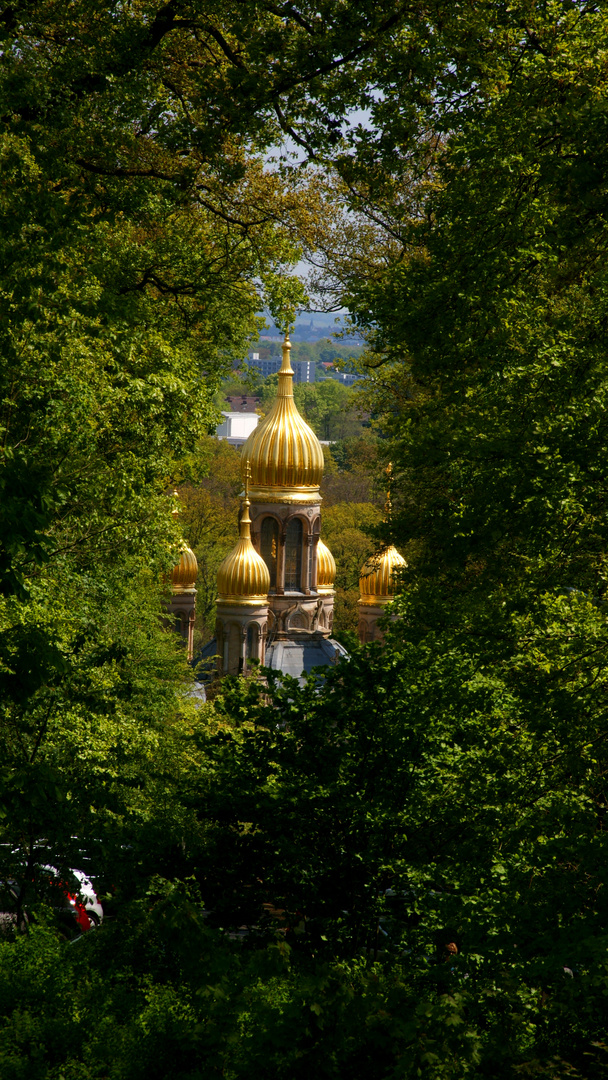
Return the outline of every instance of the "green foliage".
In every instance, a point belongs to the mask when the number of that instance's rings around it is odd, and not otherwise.
[[[195,648],[211,639],[215,632],[217,585],[217,570],[222,560],[235,545],[238,537],[239,497],[243,487],[240,471],[240,453],[226,441],[208,437],[199,444],[195,458],[197,465],[190,483],[179,490],[183,508],[182,525],[185,536],[196,554],[199,570],[197,581]]]
[[[294,397],[299,410],[320,439],[332,441],[352,437],[361,431],[361,421],[358,415],[356,392],[333,379],[326,379],[320,382],[295,384],[294,389]]]
[[[69,562],[62,575],[44,576],[33,586],[29,604],[12,599],[3,601],[0,628],[0,659],[2,772],[0,794],[0,882],[16,882],[20,889],[16,912],[18,924],[45,894],[45,875],[38,868],[50,863],[65,873],[92,857],[101,879],[106,870],[115,886],[120,878],[120,852],[122,843],[136,843],[133,830],[152,821],[169,835],[178,826],[162,796],[179,756],[178,744],[191,709],[184,696],[185,660],[175,638],[164,631],[159,618],[159,587],[149,578],[139,579],[137,562],[125,562],[120,572],[78,575]]]
[[[284,335],[294,325],[298,307],[303,308],[308,302],[308,297],[301,281],[294,277],[288,277],[275,273],[266,273],[263,279],[264,293],[268,309],[276,324]]]
[[[415,1076],[456,1077],[460,1063],[475,1061],[477,1042],[461,1030],[465,1000],[442,995],[434,1001],[417,1001],[397,974],[363,962],[321,963],[308,970],[300,970],[288,945],[282,940],[254,952],[231,947],[194,917],[196,908],[184,889],[159,882],[155,895],[137,912],[140,924],[67,947],[42,929],[12,946],[0,945],[0,1067],[7,1080],[19,1080],[24,1076],[50,1080],[69,1075],[81,1080],[95,1076],[124,1080],[146,1077],[183,1079],[217,1074],[231,1078],[305,1078],[313,1068],[321,1077],[336,1078],[347,1074],[358,1080],[379,1080],[395,1067],[405,1077]],[[186,948],[196,951],[196,963],[186,960]]]
[[[359,598],[359,577],[362,566],[375,547],[372,532],[381,520],[380,512],[374,504],[345,501],[324,508],[322,518],[322,536],[335,558],[337,571],[335,585],[336,590],[334,619],[335,631],[339,639],[344,630],[357,633],[358,621],[357,602]]]
[[[246,125],[215,123],[206,96],[209,86],[188,84],[181,23],[174,13],[138,3],[118,9],[81,0],[69,7],[52,2],[0,13],[3,61],[0,88],[4,124],[0,146],[4,182],[0,191],[0,645],[1,704],[3,877],[21,882],[21,907],[27,909],[32,870],[50,848],[65,865],[78,865],[78,850],[96,851],[100,871],[121,849],[123,827],[135,852],[134,823],[144,826],[155,801],[168,836],[173,833],[160,774],[171,775],[173,738],[187,712],[188,674],[180,651],[162,627],[163,575],[175,562],[179,537],[170,520],[167,489],[191,473],[193,452],[218,417],[213,395],[227,369],[261,327],[259,282],[265,273],[280,293],[282,274],[299,249],[274,212],[286,186],[277,175],[265,174],[254,144],[255,116]],[[201,129],[197,138],[191,123],[195,112]]]
[[[208,1077],[498,1078],[606,1076],[606,816],[605,423],[605,14],[601,7],[555,4],[440,6],[418,11],[350,4],[275,13],[254,3],[219,15],[204,4],[102,8],[31,4],[20,23],[5,10],[3,247],[2,322],[4,459],[0,629],[3,879],[19,879],[33,930],[0,946],[0,1071],[3,1077]],[[213,710],[189,709],[175,642],[158,627],[159,575],[175,555],[163,491],[170,480],[195,474],[195,444],[214,416],[210,395],[225,364],[255,330],[256,284],[265,276],[286,308],[280,274],[298,247],[279,226],[282,174],[266,179],[250,151],[276,140],[277,124],[311,150],[333,154],[350,207],[334,281],[375,345],[374,411],[382,415],[396,469],[393,537],[415,555],[383,647],[366,647],[320,680],[227,680]],[[58,844],[68,867],[84,845],[95,857],[115,922],[70,947],[54,937],[30,873],[46,843]],[[354,546],[378,515],[364,497],[350,516],[337,498],[328,511],[326,537],[354,575]],[[356,449],[339,444],[327,483],[355,482]],[[228,456],[221,490],[191,514],[191,528],[231,497]],[[363,103],[377,124],[340,135],[341,117]],[[388,236],[370,253],[353,243],[354,212],[364,210],[363,236]],[[322,430],[326,418],[317,397],[304,405]]]
[[[468,968],[472,984],[485,987],[485,1003],[466,1010],[478,1033],[488,1032],[498,1007],[508,1044],[477,1064],[478,1075],[602,1076],[603,1072],[599,962],[606,933],[603,869],[606,736],[602,689],[606,681],[605,556],[607,541],[602,475],[606,410],[604,216],[599,208],[605,200],[604,119],[606,16],[601,9],[557,6],[531,8],[476,6],[458,27],[447,8],[433,47],[447,61],[429,104],[446,136],[412,149],[407,173],[393,148],[419,88],[378,101],[385,121],[373,185],[358,192],[394,230],[395,258],[379,258],[371,274],[349,277],[350,304],[372,336],[377,367],[370,375],[397,472],[392,537],[414,555],[385,660],[406,668],[401,722],[424,715],[426,746],[437,731],[446,771],[441,779],[408,750],[415,782],[426,777],[455,820],[427,840],[427,859],[440,895],[441,927],[449,927],[461,951],[483,958]],[[430,824],[434,813],[422,798],[420,819],[413,804],[402,827],[415,837],[416,822]],[[425,173],[414,203],[405,211],[408,184]],[[388,685],[384,674],[372,686],[385,702]]]
[[[338,341],[328,338],[310,342],[292,342],[292,359],[314,361],[318,364],[326,361],[335,363],[335,366],[342,370],[354,373],[359,370],[358,361],[363,351],[362,346],[343,345]],[[317,367],[317,377],[322,378],[323,374]]]
[[[578,594],[543,599],[534,622],[544,619],[544,640],[537,636],[534,668],[526,657],[527,679],[514,680],[510,665],[480,666],[478,649],[463,650],[459,627],[439,640],[422,636],[404,642],[400,623],[388,648],[366,647],[327,677],[323,694],[311,684],[227,680],[215,716],[193,725],[179,780],[179,799],[188,810],[182,841],[165,864],[180,868],[185,883],[155,878],[116,909],[117,919],[75,946],[59,945],[43,929],[0,950],[1,1050],[14,1073],[33,1057],[44,1080],[69,1067],[77,1077],[94,1068],[110,1076],[198,1076],[217,1070],[231,1077],[320,1076],[460,1078],[522,1075],[601,1077],[606,996],[604,903],[606,868],[600,740],[605,736],[588,708],[594,689],[550,635],[557,619],[593,644],[604,631],[596,609]],[[404,625],[419,625],[413,608],[403,608]],[[577,711],[563,707],[577,692]],[[240,942],[226,935],[248,927]]]
[[[467,626],[454,625],[441,636],[421,633],[416,608],[405,607],[388,650],[367,649],[330,677],[322,696],[311,686],[301,693],[289,679],[269,703],[251,687],[226,689],[223,707],[234,721],[247,720],[233,735],[219,731],[205,748],[216,790],[206,805],[206,819],[214,824],[206,843],[223,867],[214,882],[207,873],[207,897],[222,925],[259,922],[264,902],[281,910],[298,952],[351,957],[361,950],[393,956],[415,996],[441,992],[464,1003],[462,1038],[475,1043],[480,1075],[507,1076],[514,1065],[537,1066],[541,1075],[552,1075],[549,1060],[554,1055],[595,1076],[591,1040],[602,1040],[604,1000],[605,866],[603,755],[605,725],[593,708],[595,655],[605,636],[604,618],[582,596],[545,597],[524,619],[530,645],[516,667],[506,650],[501,664],[481,656],[483,646]],[[453,1075],[472,1065],[459,1045]],[[440,1015],[428,1012],[433,1038],[441,1031]],[[459,953],[447,964],[443,949],[454,941]],[[584,639],[590,654],[581,666],[577,644]],[[295,933],[305,915],[305,935]],[[439,1053],[436,1069],[447,1065]]]

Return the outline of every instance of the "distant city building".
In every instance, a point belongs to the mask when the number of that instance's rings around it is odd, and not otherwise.
[[[327,370],[327,376],[347,386],[352,386],[363,377],[358,374],[353,374],[334,370]]]
[[[227,440],[229,444],[238,447],[243,445],[251,433],[256,427],[260,416],[254,412],[223,412],[222,415],[226,418],[224,422],[217,427],[216,434],[218,438]]]
[[[294,381],[297,383],[314,383],[316,380],[316,361],[294,361]]]
[[[281,366],[281,360],[277,358],[260,359],[258,353],[253,353],[248,359],[248,367],[258,370],[263,377],[278,373]]]
[[[265,359],[261,359],[259,353],[254,352],[248,359],[249,367],[257,369],[263,377],[279,373],[281,366],[282,360],[276,357]],[[292,365],[294,373],[293,380],[296,383],[312,383],[316,381],[316,361],[303,361],[293,360]]]

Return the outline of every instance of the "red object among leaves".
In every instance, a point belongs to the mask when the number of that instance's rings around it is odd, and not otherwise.
[[[67,896],[71,906],[73,907],[77,924],[83,932],[90,930],[91,926],[91,921],[83,904],[77,900],[75,895],[67,893]]]

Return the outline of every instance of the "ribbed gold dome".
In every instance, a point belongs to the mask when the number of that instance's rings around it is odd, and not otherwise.
[[[234,549],[221,563],[217,573],[218,596],[216,602],[254,606],[259,606],[266,603],[270,586],[270,575],[265,562],[255,549],[251,540],[249,508],[250,504],[247,494],[243,503],[243,510],[240,523],[240,537]]]
[[[195,589],[198,572],[198,565],[196,557],[190,547],[184,543],[179,562],[172,571],[170,577],[173,591],[176,592]]]
[[[317,592],[322,595],[333,592],[333,587],[336,575],[336,566],[334,558],[331,552],[321,539],[319,539],[317,549]]]
[[[392,544],[381,553],[370,556],[362,568],[359,579],[360,597],[359,603],[372,605],[385,603],[392,599],[394,592],[394,574],[397,569],[407,566],[406,562]]]
[[[283,344],[283,359],[280,371],[277,398],[270,412],[252,432],[243,448],[241,457],[243,480],[249,462],[252,482],[250,493],[253,501],[307,504],[318,504],[321,500],[319,493],[324,463],[323,450],[315,434],[298,412],[293,396],[293,372],[290,362],[290,343],[287,334]]]
[[[169,575],[173,592],[189,591],[195,589],[198,573],[198,563],[194,553],[184,540],[182,542],[180,559]],[[179,517],[179,494],[175,489],[173,493],[174,505],[171,515],[176,522]]]

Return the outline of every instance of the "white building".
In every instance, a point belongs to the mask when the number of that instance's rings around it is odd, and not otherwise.
[[[254,412],[223,412],[222,415],[226,418],[224,422],[217,427],[216,434],[219,439],[225,438],[232,445],[239,447],[245,442],[251,433],[256,427],[260,416]]]

